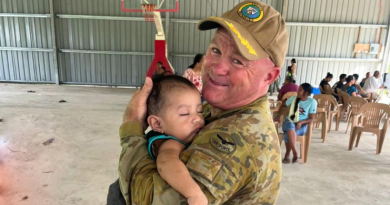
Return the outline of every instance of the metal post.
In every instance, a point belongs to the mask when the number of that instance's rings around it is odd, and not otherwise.
[[[169,28],[170,20],[170,16],[169,12],[166,12],[165,15],[165,39],[167,44],[168,44],[169,34]]]
[[[169,34],[169,30],[170,18],[170,12],[165,12],[165,35],[166,33],[165,37],[166,43],[168,45]],[[167,0],[166,5],[169,5],[170,1],[171,0]],[[167,45],[167,48],[169,47]]]
[[[382,64],[382,68],[381,69],[382,73],[389,72],[390,58],[390,29],[387,29],[387,36],[385,44],[384,53]],[[390,27],[390,23],[389,21],[389,25]]]
[[[60,84],[59,77],[59,69],[57,57],[58,52],[57,51],[56,39],[55,24],[54,4],[53,0],[49,0],[50,14],[51,35],[52,39],[52,50],[54,68],[55,76],[55,81],[58,86]]]
[[[283,1],[282,12],[282,17],[286,22],[287,8],[288,4],[288,0],[281,0]]]

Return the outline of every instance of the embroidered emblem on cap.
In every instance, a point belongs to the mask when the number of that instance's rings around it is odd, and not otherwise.
[[[261,5],[257,3],[252,3],[254,2],[245,4],[239,8],[238,13],[238,15],[242,18],[247,21],[254,22],[260,21],[263,17],[263,11]]]
[[[224,21],[228,26],[233,33],[236,34],[236,35],[240,41],[242,45],[243,45],[247,48],[249,53],[254,55],[257,56],[257,53],[256,52],[250,44],[247,39],[243,38],[239,32],[234,26],[234,25],[226,21]]]
[[[235,151],[236,147],[236,144],[234,140],[230,135],[223,133],[216,133],[218,134],[214,134],[210,139],[210,142],[213,147],[218,150],[225,153],[229,154]]]

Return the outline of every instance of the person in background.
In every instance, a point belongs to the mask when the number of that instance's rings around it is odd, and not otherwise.
[[[360,96],[363,97],[368,97],[368,93],[364,93],[364,90],[363,92],[362,88],[358,82],[359,76],[359,75],[355,73],[354,75],[353,73],[353,75],[355,79],[355,83],[351,86],[357,87],[355,88],[357,89]]]
[[[288,66],[286,76],[285,80],[286,79],[292,77],[293,80],[296,80],[296,60],[294,57],[291,61],[291,66]],[[283,86],[286,82],[286,81],[283,84]]]
[[[289,106],[291,105],[288,117],[284,120],[282,127],[284,134],[285,139],[286,153],[284,158],[282,162],[286,164],[290,163],[291,161],[289,157],[291,150],[293,153],[292,163],[298,162],[298,156],[296,148],[296,137],[301,136],[305,134],[307,129],[307,125],[314,120],[315,115],[317,108],[317,101],[310,97],[312,90],[312,86],[308,83],[303,83],[299,88],[297,96],[292,96],[286,101],[286,105]]]
[[[336,95],[337,93],[337,89],[339,89],[337,88],[342,89],[343,86],[347,76],[346,74],[341,74],[339,77],[339,81],[334,84],[332,88],[333,88],[333,94],[334,92],[333,96],[337,99],[335,100],[339,100],[338,96]]]
[[[354,76],[356,82],[357,82],[359,78],[359,74],[356,73],[352,75]]]
[[[277,100],[281,101],[284,95],[285,94],[289,92],[297,92],[299,88],[299,86],[295,84],[295,80],[294,80],[291,75],[290,77],[287,77],[285,83],[282,87],[279,92]]]
[[[202,93],[203,81],[202,83],[201,71],[203,56],[203,54],[197,54],[194,59],[193,64],[192,63],[184,73],[183,76],[189,80],[196,86],[200,93]]]
[[[346,78],[346,83],[344,87],[346,88],[345,91],[350,96],[354,96],[354,97],[358,96],[358,91],[356,87],[357,86],[353,86],[355,83],[356,82],[354,77],[355,76],[351,75]]]
[[[360,86],[363,88],[366,81],[370,76],[370,72],[367,72],[366,74],[366,78],[363,78],[361,82],[360,81]]]
[[[162,76],[172,75],[174,74],[170,71],[168,71],[167,72],[166,67],[162,66],[157,66],[157,69],[155,73],[152,78],[152,79],[156,79],[161,77]],[[157,65],[161,65],[159,63],[161,62],[158,62]]]
[[[159,60],[156,64],[156,72],[157,74],[161,74],[162,62],[160,61]]]
[[[374,94],[373,98],[375,99],[377,96],[378,89],[381,89],[386,87],[383,85],[383,81],[380,76],[380,72],[379,71],[375,71],[373,76],[368,78],[365,82],[363,89],[363,91]]]
[[[332,74],[329,72],[328,72],[325,78],[321,81],[319,86],[322,88],[321,94],[332,94],[332,89],[329,83],[333,78],[333,74]]]

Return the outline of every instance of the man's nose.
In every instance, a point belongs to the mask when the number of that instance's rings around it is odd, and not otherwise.
[[[223,58],[221,59],[213,65],[213,66],[212,70],[214,75],[219,75],[223,76],[228,74],[230,67],[229,69],[230,63],[229,65],[229,60],[225,58]]]

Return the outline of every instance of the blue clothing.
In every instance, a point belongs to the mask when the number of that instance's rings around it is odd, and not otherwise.
[[[352,94],[354,91],[357,95],[358,93],[358,91],[356,87],[354,86],[349,86],[346,91],[349,96],[352,96]]]
[[[284,138],[286,143],[290,142],[289,141],[287,133],[288,130],[295,130],[296,132],[296,136],[301,136],[305,134],[307,129],[307,124],[302,125],[300,128],[301,129],[296,130],[295,125],[295,123],[291,122],[291,121],[287,119],[283,122],[282,127],[282,129],[284,133]]]
[[[309,114],[314,114],[316,113],[317,105],[317,101],[314,99],[310,97],[306,99],[308,100],[303,101],[299,101],[298,106],[299,104],[299,121],[305,120],[309,118]],[[292,96],[286,101],[286,105],[289,106],[294,106],[296,105],[291,105],[293,101],[296,96]]]
[[[187,147],[190,145],[172,136],[167,136],[161,133],[151,130],[151,131],[147,133],[148,145],[147,150],[148,148],[149,156],[154,160],[156,160],[156,154],[154,153],[154,149],[153,142],[157,140],[165,140],[172,139],[179,142]]]

